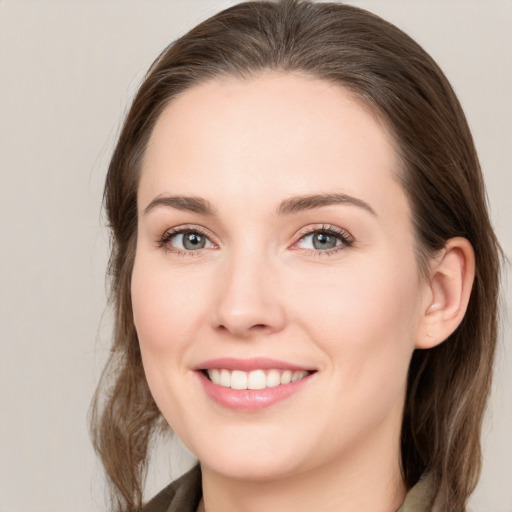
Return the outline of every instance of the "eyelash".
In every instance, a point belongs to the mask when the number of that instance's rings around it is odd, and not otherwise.
[[[324,250],[306,249],[304,251],[307,256],[327,256],[335,254],[354,245],[354,239],[347,231],[332,225],[322,225],[319,227],[309,227],[300,232],[300,238],[293,244],[294,246],[307,237],[316,234],[323,234],[329,236],[333,236],[340,240],[341,244],[333,248]],[[298,248],[293,250],[299,250]]]
[[[215,247],[217,244],[211,241],[211,236],[204,230],[200,227],[196,226],[181,226],[183,227],[174,228],[167,230],[160,238],[157,243],[158,248],[164,249],[167,252],[169,252],[179,256],[190,257],[198,256],[200,254],[200,250],[191,250],[185,251],[171,247],[170,242],[172,238],[180,234],[196,234],[207,238]]]
[[[333,225],[322,225],[304,229],[299,232],[300,237],[293,243],[292,247],[296,245],[307,237],[316,234],[323,234],[329,236],[333,236],[340,240],[341,244],[333,248],[324,250],[308,249],[303,250],[306,255],[311,256],[329,256],[354,245],[354,238],[346,231]],[[182,250],[170,247],[170,242],[174,237],[180,234],[197,234],[206,238],[215,246],[218,247],[216,243],[211,240],[211,236],[199,226],[183,226],[182,227],[174,228],[167,230],[160,238],[157,243],[157,247],[163,249],[167,252],[173,253],[179,256],[189,257],[200,256],[201,249],[195,250]],[[301,249],[292,249],[296,251]]]

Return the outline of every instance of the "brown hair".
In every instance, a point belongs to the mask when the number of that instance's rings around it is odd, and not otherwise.
[[[104,199],[112,236],[112,249],[109,267],[115,323],[112,353],[93,401],[91,424],[94,446],[100,456],[111,483],[115,509],[122,511],[140,510],[150,441],[160,424],[161,416],[152,398],[144,376],[136,331],[133,325],[130,288],[137,233],[137,187],[143,154],[155,122],[166,105],[177,95],[200,82],[221,75],[249,78],[265,70],[294,71],[335,83],[354,93],[385,122],[395,139],[402,163],[400,178],[411,205],[420,267],[425,273],[427,257],[444,246],[449,237],[466,237],[475,249],[476,277],[465,319],[446,342],[430,350],[415,350],[411,361],[401,439],[402,472],[406,486],[413,486],[426,470],[432,474],[440,510],[462,511],[478,479],[481,464],[480,441],[481,422],[490,387],[497,332],[497,306],[499,282],[500,250],[488,217],[484,187],[476,151],[463,111],[447,79],[429,55],[409,37],[394,26],[369,12],[347,5],[291,0],[276,2],[246,2],[233,6],[205,21],[166,48],[149,69],[126,118],[108,170]]]

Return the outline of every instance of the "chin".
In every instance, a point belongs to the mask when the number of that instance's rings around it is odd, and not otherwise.
[[[276,443],[281,446],[278,448],[275,442],[253,443],[249,442],[241,443],[218,442],[215,446],[205,446],[194,450],[195,455],[203,466],[225,477],[237,480],[258,481],[274,481],[296,472],[299,468],[303,470],[306,462],[297,448],[293,449],[284,443]]]
[[[277,460],[274,455],[270,454],[265,457],[250,460],[240,457],[226,457],[220,460],[215,460],[210,464],[208,458],[200,460],[201,465],[208,467],[211,470],[227,478],[235,480],[258,482],[275,481],[294,473],[293,465]]]

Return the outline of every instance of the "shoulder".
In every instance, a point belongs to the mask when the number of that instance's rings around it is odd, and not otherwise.
[[[201,475],[200,466],[196,465],[188,472],[167,486],[149,501],[143,508],[143,512],[195,512],[202,496],[201,483]]]
[[[396,512],[436,512],[438,510],[435,504],[435,496],[434,483],[432,475],[426,473],[415,486],[410,489],[403,504]]]

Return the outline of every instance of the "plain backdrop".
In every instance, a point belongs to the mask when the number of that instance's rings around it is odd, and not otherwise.
[[[88,438],[86,419],[90,400],[108,350],[111,314],[106,310],[105,275],[108,240],[101,213],[102,186],[111,150],[127,105],[148,66],[165,45],[211,14],[233,3],[219,0],[0,0],[0,209],[1,219],[0,288],[1,334],[0,349],[0,512],[105,511],[103,478]],[[507,255],[512,256],[512,98],[512,0],[354,0],[347,2],[370,9],[407,31],[435,57],[453,84],[468,115],[484,170],[494,223]],[[493,393],[484,430],[484,472],[471,504],[474,512],[512,512],[512,357],[510,324],[504,319]],[[149,495],[183,470],[192,460],[178,448],[162,444],[148,483]],[[510,309],[512,293],[510,285],[504,285],[504,318]]]

